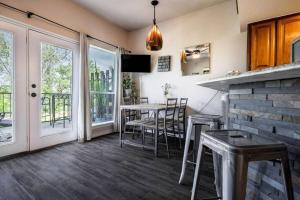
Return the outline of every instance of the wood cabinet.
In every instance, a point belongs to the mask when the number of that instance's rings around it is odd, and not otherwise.
[[[250,69],[252,70],[256,70],[256,69],[268,67],[275,66],[275,41],[276,37],[275,32],[275,28],[276,24],[275,21],[269,21],[271,22],[266,22],[262,23],[254,24],[249,27],[250,29],[250,39],[249,43],[250,47]]]
[[[289,64],[291,59],[291,47],[292,43],[295,39],[300,37],[300,14],[298,15],[283,18],[278,20],[277,25],[277,65],[285,64]]]
[[[292,44],[295,39],[300,38],[300,13],[291,15],[253,23],[248,25],[248,70],[255,70],[278,65],[287,64],[291,64],[291,48]]]

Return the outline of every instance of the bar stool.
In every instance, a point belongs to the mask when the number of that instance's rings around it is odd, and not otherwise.
[[[217,115],[198,114],[196,115],[190,115],[188,118],[188,125],[186,134],[185,145],[183,160],[182,165],[182,169],[180,178],[179,183],[181,184],[183,181],[185,176],[186,164],[189,163],[193,163],[193,161],[191,161],[187,160],[190,143],[192,134],[192,130],[195,125],[195,129],[194,147],[195,147],[199,146],[195,144],[200,138],[200,136],[198,140],[197,138],[201,132],[201,128],[199,128],[203,125],[208,125],[210,128],[210,130],[219,129],[221,116]]]
[[[222,169],[223,179],[222,183],[223,187],[222,192],[222,196],[223,200],[244,200],[246,195],[248,164],[251,161],[257,161],[279,159],[281,160],[281,165],[283,173],[283,177],[286,191],[287,200],[294,200],[293,192],[293,188],[291,180],[291,174],[289,164],[287,147],[282,143],[257,135],[243,131],[235,130],[214,130],[201,133],[199,149],[198,150],[196,167],[194,177],[192,193],[191,199],[193,200],[197,199],[200,172],[199,171],[203,163],[205,154],[205,147],[209,148],[215,152],[222,156]]]

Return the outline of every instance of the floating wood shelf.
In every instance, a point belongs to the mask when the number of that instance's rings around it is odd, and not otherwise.
[[[255,82],[274,80],[293,78],[295,78],[300,77],[300,63],[297,64],[285,65],[269,68],[268,68],[258,71],[250,71],[243,73],[239,75],[228,76],[197,82],[196,84],[200,86],[210,88],[215,90],[224,91],[228,91],[230,85],[246,83]]]

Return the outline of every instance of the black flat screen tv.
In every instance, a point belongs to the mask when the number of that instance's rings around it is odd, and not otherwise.
[[[123,54],[121,57],[121,71],[124,72],[133,72],[146,73],[150,73],[151,71],[151,56],[149,55],[139,55],[127,54]]]

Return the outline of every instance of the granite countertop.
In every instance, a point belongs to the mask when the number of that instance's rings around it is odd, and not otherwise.
[[[209,88],[221,91],[228,91],[229,89],[229,85],[246,83],[253,82],[265,81],[282,79],[295,78],[300,77],[300,63],[295,64],[283,65],[282,65],[270,68],[266,68],[262,70],[250,71],[242,73],[238,75],[226,76],[198,82],[196,84],[200,86]]]

